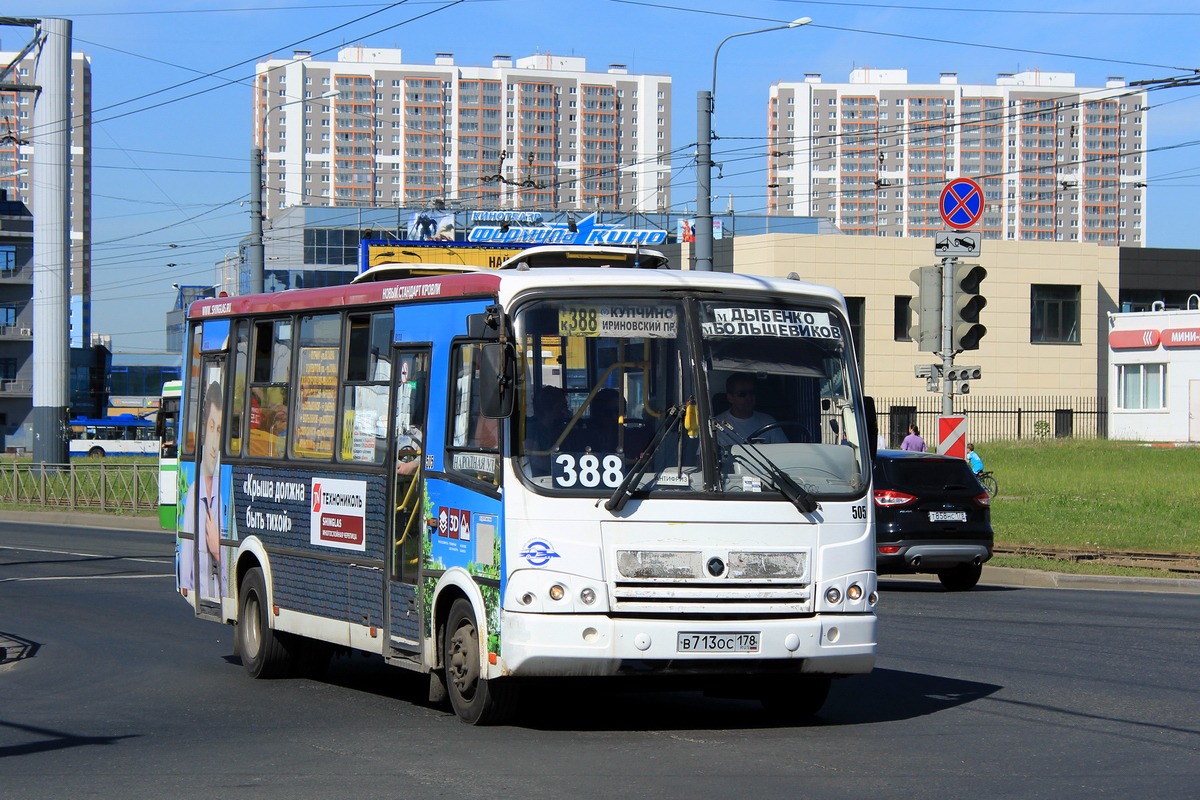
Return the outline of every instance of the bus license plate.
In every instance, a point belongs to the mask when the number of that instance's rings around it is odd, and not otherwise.
[[[684,653],[753,653],[759,652],[760,644],[760,633],[756,632],[738,633],[701,633],[679,632],[677,639],[677,652]]]

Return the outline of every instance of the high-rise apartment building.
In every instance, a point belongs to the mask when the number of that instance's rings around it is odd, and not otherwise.
[[[254,140],[263,153],[264,212],[269,218],[288,206],[418,206],[447,201],[474,208],[646,212],[669,208],[671,172],[670,77],[630,74],[623,65],[610,65],[606,72],[588,72],[584,58],[540,54],[514,60],[505,55],[495,56],[490,67],[457,66],[451,53],[439,53],[431,65],[402,64],[401,50],[352,47],[340,50],[336,61],[315,61],[307,51],[297,51],[291,59],[271,59],[257,65],[254,99]]]
[[[71,128],[69,221],[70,225],[70,346],[76,348],[88,346],[91,338],[91,180],[92,158],[91,123],[92,95],[90,58],[82,53],[73,53],[71,58],[70,89]],[[4,88],[0,90],[0,188],[7,191],[8,198],[32,207],[32,187],[37,185],[33,155],[36,137],[32,133],[35,91]],[[12,65],[19,52],[0,52],[0,67],[13,65],[3,83],[7,86],[17,85],[33,87],[34,55],[29,55]]]
[[[826,83],[814,72],[800,82],[781,82],[770,88],[769,107],[768,205],[771,213],[828,217],[846,234],[887,236],[930,236],[945,228],[939,213],[939,196],[948,179],[972,177],[984,190],[984,214],[976,229],[989,239],[1072,241],[1131,246],[1145,246],[1146,94],[1126,86],[1122,78],[1109,78],[1103,88],[1075,87],[1075,74],[1033,71],[1000,74],[994,86],[960,84],[955,73],[943,73],[937,84],[909,84],[907,70],[856,69],[847,83]]]

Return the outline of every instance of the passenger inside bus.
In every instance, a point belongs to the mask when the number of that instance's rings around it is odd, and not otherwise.
[[[583,433],[584,444],[595,452],[604,453],[616,453],[622,445],[621,427],[626,404],[620,392],[614,388],[605,388],[596,393],[591,403],[590,415]]]
[[[534,397],[533,408],[534,413],[526,425],[525,449],[530,453],[529,462],[534,474],[542,475],[550,473],[550,452],[562,434],[571,417],[571,413],[565,392],[559,386],[545,385],[538,389]]]

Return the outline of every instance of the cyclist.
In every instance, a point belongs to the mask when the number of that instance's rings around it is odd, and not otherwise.
[[[967,443],[966,447],[967,453],[966,458],[972,470],[977,476],[984,471],[984,464],[982,459],[975,451],[974,443]]]

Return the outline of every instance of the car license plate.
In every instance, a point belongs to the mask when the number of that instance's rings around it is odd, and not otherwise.
[[[965,511],[942,512],[930,511],[929,516],[930,522],[967,522],[967,515]]]
[[[679,632],[677,638],[677,653],[755,653],[760,651],[760,632],[726,633],[701,633]]]

